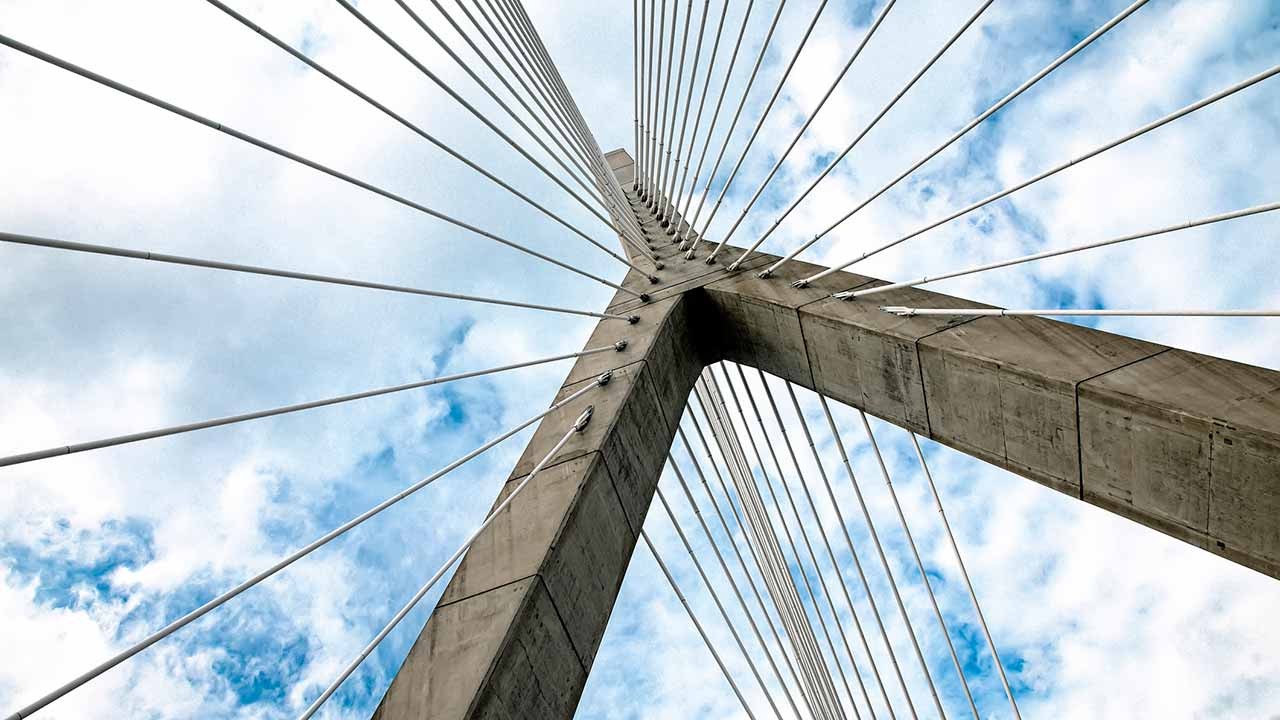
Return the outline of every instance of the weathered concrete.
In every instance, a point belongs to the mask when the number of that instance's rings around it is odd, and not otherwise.
[[[1044,318],[899,317],[881,312],[879,306],[974,307],[973,302],[920,289],[903,289],[861,301],[835,301],[830,293],[883,282],[851,273],[835,273],[809,288],[791,288],[789,282],[818,268],[794,262],[766,281],[745,270],[774,262],[774,256],[753,257],[734,275],[718,265],[686,260],[637,203],[647,234],[666,266],[656,287],[634,272],[623,283],[652,293],[647,305],[618,294],[609,305],[641,316],[637,326],[604,320],[586,346],[630,340],[626,352],[580,358],[566,380],[560,398],[613,369],[612,383],[545,418],[535,433],[498,500],[546,453],[588,402],[597,409],[589,427],[563,447],[543,473],[475,540],[374,717],[379,718],[571,718],[609,617],[691,385],[704,365],[725,359],[760,368],[1031,479],[1271,575],[1280,578],[1280,372],[1211,358]],[[608,160],[627,188],[632,167],[616,150]],[[726,262],[742,252],[729,247]]]
[[[588,402],[596,408],[589,426],[563,446],[547,466],[473,543],[375,714],[379,720],[410,718],[571,718],[611,612],[687,396],[706,359],[698,356],[688,297],[678,294],[637,306],[640,323],[600,322],[585,346],[592,347],[628,339],[626,351],[579,358],[556,399],[563,398],[612,370],[612,381],[550,415],[540,423],[494,505],[543,458]],[[633,275],[627,283],[649,283]]]
[[[1280,388],[1274,371],[1174,349],[1170,349],[1081,384],[1079,395],[1082,445],[1085,449],[1083,475],[1084,499],[1276,577],[1280,577],[1280,403]]]

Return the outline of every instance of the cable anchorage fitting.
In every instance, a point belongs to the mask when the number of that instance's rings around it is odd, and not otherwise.
[[[624,339],[616,342],[613,347],[614,347],[615,351],[621,352],[625,350],[628,346],[628,340]]]
[[[611,370],[603,373],[597,377],[597,386],[604,386],[608,384],[611,380],[613,371]]]
[[[581,433],[589,423],[594,411],[594,406],[589,405],[576,420],[573,426],[574,431]]]

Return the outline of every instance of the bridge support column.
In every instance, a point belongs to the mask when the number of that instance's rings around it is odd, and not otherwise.
[[[835,273],[812,287],[795,290],[788,282],[817,268],[793,262],[767,281],[750,272],[778,258],[760,254],[732,275],[699,259],[687,262],[636,200],[635,207],[666,266],[656,287],[634,272],[623,283],[653,295],[648,304],[617,295],[609,309],[641,315],[637,326],[604,320],[586,346],[630,340],[626,352],[580,358],[561,389],[561,397],[610,369],[612,382],[582,400],[597,409],[586,431],[569,442],[530,486],[475,540],[374,716],[378,720],[490,718],[565,720],[572,717],[608,620],[688,394],[704,365],[724,358],[759,368],[1040,483],[1280,579],[1280,372],[1211,358],[1070,324],[1034,317],[899,317],[882,313],[878,306],[973,307],[976,303],[914,288],[849,302],[832,299],[830,293],[882,282],[850,273]],[[569,406],[543,420],[494,505],[563,434],[582,408]],[[632,164],[617,150],[608,157],[624,188],[630,186]],[[726,247],[730,261],[742,251]]]

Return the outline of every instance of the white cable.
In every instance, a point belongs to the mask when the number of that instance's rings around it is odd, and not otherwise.
[[[689,158],[692,154],[696,138],[691,137],[686,151],[685,139],[687,134],[690,111],[693,104],[697,77],[705,35],[707,18],[710,12],[710,0],[705,0],[697,35],[697,39],[684,106],[679,135],[676,145],[675,163],[673,164],[667,193],[668,199],[665,212],[660,216],[660,225],[669,226],[674,222],[675,226],[670,232],[674,235],[679,228],[679,219],[675,215],[675,209],[681,197],[676,191],[676,180],[681,174],[680,166],[683,159],[683,174],[687,175]],[[704,85],[708,83],[715,66],[708,64]],[[705,98],[703,94],[698,103],[700,117]],[[724,12],[719,26],[723,27]],[[682,186],[679,193],[683,192]]]
[[[962,558],[955,538],[942,505],[941,499],[915,433],[909,432],[918,458],[927,481],[938,512],[947,535],[955,558],[981,626],[1004,690],[1015,718],[1021,720],[1021,716],[990,632]]]
[[[478,235],[595,279],[595,277],[581,272],[566,264],[552,259],[507,239],[375,185],[208,118],[123,84],[8,37],[0,34],[0,44],[127,95],[277,155],[407,207]]]
[[[693,461],[726,535],[757,602],[766,619],[779,652],[786,662],[791,677],[811,714],[814,714],[812,702],[783,643],[773,618],[769,613],[762,596],[720,508],[715,496],[705,480],[690,447],[690,456]],[[689,413],[692,423],[737,525],[746,539],[747,526],[733,501],[732,497],[691,404]],[[705,382],[700,378],[695,385],[694,397],[719,444],[721,439],[717,433],[708,407],[712,405]],[[786,625],[774,595],[769,592],[768,571],[752,543],[748,540],[746,544],[756,566],[779,618]],[[722,452],[728,471],[733,472],[730,462],[722,448]]]
[[[658,0],[649,0],[648,32],[650,40],[648,44],[649,58],[649,77],[646,83],[646,96],[648,100],[649,121],[647,125],[649,131],[646,138],[646,157],[645,182],[638,193],[641,200],[646,202],[653,196],[653,178],[655,171],[655,160],[654,156],[657,133],[658,113],[658,101],[657,94],[660,88],[661,46],[663,40],[661,32],[655,32],[655,16],[665,28],[665,4],[666,0],[662,0],[662,13],[657,12]]]
[[[670,160],[670,149],[666,144],[667,129],[670,118],[671,75],[674,64],[675,28],[678,18],[678,10],[679,0],[671,0],[672,14],[671,13],[672,36],[667,44],[666,70],[658,128],[656,157],[657,165],[655,170],[656,174],[653,197],[649,200],[649,209],[656,214],[661,202],[661,180],[665,173]],[[665,34],[665,17],[663,21],[661,34]],[[667,0],[663,0],[663,12],[664,14]]]
[[[831,488],[828,484],[827,491],[836,512],[869,601],[894,668],[902,692],[912,718],[918,718],[915,706],[890,641],[887,630],[866,576],[856,554],[838,503]],[[823,410],[832,436],[850,482],[859,501],[863,516],[877,545],[877,549],[881,550],[869,514],[839,432],[824,396],[818,393],[818,399]],[[886,570],[889,568],[882,552],[880,556]]]
[[[700,178],[714,134],[732,76],[756,0],[748,0],[738,35],[725,74],[703,145],[693,177],[689,195],[685,197],[684,208],[679,212],[682,219],[687,218],[694,197],[697,193],[698,178]],[[682,249],[686,249],[684,242],[691,230],[691,224],[686,221],[684,231],[675,239],[681,242]]]
[[[639,171],[641,127],[640,119],[641,111],[641,99],[640,86],[641,66],[640,57],[641,53],[640,20],[641,13],[640,4],[641,0],[633,0],[632,28],[633,32],[633,122],[634,131],[633,146],[636,154],[634,160],[633,189],[637,184],[640,177]]]
[[[741,365],[735,365],[747,399],[751,407],[777,476],[800,533],[809,561],[819,578],[823,596],[838,622],[838,617],[815,553],[779,459],[755,397]],[[839,655],[818,601],[819,595],[812,587],[802,561],[797,553],[797,566],[801,572],[802,579],[809,593],[833,662],[839,674],[851,706],[856,705],[851,688],[842,665],[839,661]],[[775,505],[780,522],[786,527],[786,519],[781,502],[770,485],[770,493]]]
[[[633,244],[640,253],[650,260],[659,271],[664,267],[645,243],[647,238],[632,210],[625,192],[605,160],[603,151],[600,147],[568,88],[523,6],[518,0],[513,0],[523,21],[522,25],[532,43],[536,45],[536,55],[542,59],[542,64],[554,87],[558,89],[562,104],[576,123],[581,141],[586,144],[606,185],[612,189],[611,196],[616,198],[617,211],[627,225],[632,228]]]
[[[642,190],[646,181],[645,172],[647,159],[645,154],[647,149],[649,101],[648,87],[649,83],[649,34],[646,19],[646,13],[650,0],[637,0],[638,8],[635,16],[637,59],[639,70],[636,82],[636,98],[639,129],[635,146],[634,171],[632,190],[638,195]]]
[[[1154,317],[1280,317],[1280,310],[1206,310],[1184,309],[1155,310],[1131,309],[1014,309],[957,308],[953,309],[937,308],[916,308],[900,306],[885,306],[880,309],[885,312],[901,316],[1028,316],[1032,315],[1051,316],[1111,316]]]
[[[529,65],[538,70],[543,78],[542,84],[553,90],[547,104],[548,108],[561,107],[560,116],[567,132],[566,138],[591,165],[593,177],[600,183],[608,173],[607,166],[588,141],[586,128],[578,126],[571,117],[566,117],[565,101],[572,103],[572,96],[560,90],[551,74],[558,76],[558,71],[549,55],[545,53],[539,37],[522,3],[517,0],[506,2],[499,1],[496,13],[505,16],[509,32],[518,45],[522,46]],[[621,199],[608,187],[601,187],[617,209],[616,201]],[[496,6],[491,0],[485,0],[492,9]],[[535,74],[530,74],[537,86]],[[549,112],[548,117],[555,119]]]
[[[722,554],[674,458],[668,453],[668,459],[683,493],[690,505],[708,543],[712,549],[718,563],[727,579],[740,608],[747,619],[749,625],[769,664],[774,675],[782,689],[793,713],[799,718],[799,709],[773,657],[768,645],[754,620],[752,615]],[[692,449],[682,431],[678,428],[681,439],[692,458]],[[701,468],[696,468],[705,486],[705,477],[701,477]]]
[[[617,220],[629,226],[627,213],[622,212],[621,196],[615,194],[605,177],[610,173],[602,159],[590,146],[583,131],[567,114],[564,99],[550,76],[554,69],[554,62],[541,54],[536,36],[536,30],[528,20],[521,3],[484,1],[501,23],[507,34],[521,50],[516,50],[499,31],[499,38],[525,70],[534,85],[541,85],[551,91],[545,108],[536,96],[513,69],[513,74],[553,123],[557,124],[557,117],[550,109],[560,106],[561,129],[567,142],[577,150],[577,156],[584,165],[585,172],[597,183],[601,196]],[[432,0],[433,4],[440,8],[439,0]],[[483,12],[478,3],[476,8]]]
[[[959,658],[951,638],[924,565],[919,553],[877,442],[865,413],[859,409],[860,416],[896,512],[932,606],[962,688],[975,720],[982,720],[973,698]],[[935,702],[937,700],[935,688]]]
[[[820,672],[814,657],[816,639],[801,602],[796,584],[789,570],[790,562],[785,558],[757,488],[752,468],[746,456],[723,394],[710,367],[704,370],[704,387],[710,402],[703,407],[715,412],[715,418],[708,416],[713,432],[730,468],[732,479],[737,489],[745,520],[738,518],[739,524],[745,529],[748,547],[762,568],[762,577],[784,627],[804,680],[803,691],[815,717],[833,717],[828,710],[830,694],[818,678]],[[739,404],[739,415],[746,419]]]
[[[702,639],[740,703],[744,711],[751,720],[755,720],[755,716],[721,658],[691,608],[666,565],[658,554],[656,549],[646,532],[641,528],[641,537],[650,551]]]
[[[672,523],[682,544],[686,550],[704,584],[707,588],[722,618],[747,662],[749,668],[764,693],[765,697],[776,717],[782,718],[768,686],[760,675],[753,660],[713,587],[695,554],[674,513],[665,498],[660,487],[657,487],[655,492],[665,512]]]
[[[711,54],[709,59],[702,89],[699,95],[698,108],[689,142],[688,152],[681,172],[679,184],[674,196],[678,201],[671,206],[672,217],[678,217],[679,221],[683,221],[683,215],[677,215],[676,206],[681,198],[685,198],[686,208],[693,193],[686,198],[685,192],[686,186],[690,180],[689,167],[692,160],[708,96],[708,92],[715,68],[715,62],[718,55],[729,7],[729,3],[725,3],[722,9]],[[678,235],[679,223],[678,221],[671,235]],[[693,187],[696,187],[697,173],[692,177]],[[690,89],[691,98],[694,90],[692,83]],[[697,171],[701,170],[700,164]],[[695,57],[695,68],[697,63]]]
[[[627,341],[623,340],[613,345],[492,368],[467,372],[312,401],[191,423],[161,428],[91,441],[60,446],[38,451],[0,457],[0,468],[28,462],[174,435],[268,417],[280,415],[420,388],[573,358],[582,357],[609,351],[621,351],[627,347]]]
[[[763,372],[756,368],[759,380],[763,388],[796,475],[796,479],[818,528],[818,533],[833,569],[840,576],[840,567],[832,550],[826,530],[819,515],[789,434],[771,390]],[[833,618],[865,704],[874,719],[875,714],[871,699],[862,679],[854,653],[836,608],[832,593],[811,546],[800,515],[783,476],[783,486],[787,491],[787,496],[798,524],[801,528],[816,573],[820,582]],[[857,629],[861,635],[862,630],[851,602],[849,608]],[[780,477],[783,472],[779,466]]]
[[[672,121],[668,141],[676,151],[666,172],[660,179],[660,188],[659,193],[661,201],[658,213],[659,224],[663,225],[673,203],[670,197],[683,148],[684,129],[687,125],[689,102],[692,98],[692,87],[696,80],[697,68],[696,61],[691,69],[689,93],[684,104],[683,118],[681,122],[682,131],[678,139],[675,132],[676,116],[680,114],[680,95],[684,79],[684,70],[689,40],[689,29],[693,12],[693,0],[688,0],[685,16],[683,36],[675,95],[675,102],[672,109]],[[697,52],[701,51],[702,39],[706,15],[709,8],[709,0],[704,0],[703,17],[697,40]]]
[[[832,490],[813,437],[791,382],[786,380],[785,384],[801,427],[803,431],[829,499],[835,510],[838,523],[845,537],[850,554],[863,581],[866,593],[870,599],[870,588],[866,582],[841,512]],[[858,615],[842,571],[840,572],[819,515],[818,524],[823,533],[824,541],[833,564],[837,569],[841,588],[849,608],[862,644],[863,649],[866,654],[883,701],[889,713],[891,719],[896,717],[883,680]],[[896,668],[897,660],[885,634],[886,647]],[[878,618],[878,611],[872,598],[871,605]]]
[[[508,54],[516,55],[502,36],[498,36],[510,53],[504,53],[475,18],[465,4],[458,3],[457,7],[462,11],[491,49],[546,117],[556,128],[566,142],[576,150],[575,163],[584,173],[599,182],[599,173],[586,166],[592,161],[584,147],[575,142],[575,136],[558,121],[558,117],[544,104],[538,94],[533,91],[509,59]],[[484,63],[508,91],[550,136],[550,131],[487,56],[476,44],[469,34],[465,32],[450,12],[437,0],[431,0],[433,6]],[[620,215],[625,223],[626,214],[620,212],[614,199],[607,196],[602,196],[616,221]],[[638,241],[632,236],[636,233],[620,233],[620,237],[627,243],[635,246]],[[646,272],[635,266],[631,266],[639,272]],[[557,141],[558,146],[563,149],[563,145]],[[477,7],[483,15],[483,8]]]
[[[710,382],[705,386],[719,415],[719,427],[724,430],[724,442],[738,470],[733,476],[747,521],[749,547],[758,547],[767,571],[764,577],[801,668],[816,717],[832,718],[830,691],[821,682],[819,664],[814,655],[817,641],[799,596],[797,586],[789,569],[791,564],[785,556],[759,493],[751,465],[747,458],[718,382],[709,368],[705,376]],[[745,419],[739,404],[739,415]]]
[[[7,717],[6,720],[23,720],[50,704],[163,639],[338,537],[464,464],[558,409],[596,388],[609,382],[612,374],[606,373],[599,377],[595,383],[587,385],[547,409],[481,446],[437,472],[410,486],[281,560],[270,567],[174,621]]]
[[[308,708],[299,716],[299,720],[309,720],[324,703],[376,648],[380,643],[416,605],[444,575],[453,564],[458,561],[476,539],[510,504],[576,433],[581,433],[590,421],[594,406],[588,406],[564,435],[502,502],[497,505],[480,525],[439,568],[430,578],[375,636]]]
[[[638,316],[596,312],[440,291],[340,277],[204,259],[109,246],[97,245],[0,232],[0,242],[150,261],[194,267],[355,287],[446,299],[497,305],[606,319],[624,320],[632,324],[639,321]],[[640,300],[647,300],[647,296],[641,296]]]
[[[873,287],[868,289],[840,292],[832,296],[841,299],[851,299],[919,285],[1034,261],[1168,233],[1262,213],[1280,210],[1280,201],[1211,216],[1174,225],[1086,244],[1032,254],[1012,259],[985,264],[938,275],[924,276],[914,280]]]
[[[769,474],[765,467],[761,453],[752,433],[748,430],[747,438],[764,480],[765,487],[769,492],[773,506],[795,561],[795,566],[800,569],[800,575],[803,586],[826,637],[831,653],[835,655],[834,644],[831,639],[815,593],[803,568],[798,548],[782,510],[781,502],[773,488],[773,484]],[[817,637],[812,631],[812,623],[807,614],[802,610],[798,619],[809,630],[809,634],[801,637],[811,638],[813,643],[811,653],[821,688],[828,703],[837,709],[840,705],[835,688],[835,683],[825,657],[817,643]],[[742,419],[745,427],[749,427],[744,407],[739,400],[736,391],[722,363],[721,370],[726,384]],[[760,416],[747,387],[745,390],[759,420]],[[772,446],[766,433],[764,438],[771,452]],[[763,507],[765,518],[769,518],[768,509]],[[775,466],[778,466],[775,455]]]
[[[796,146],[845,77],[856,60],[896,3],[896,0],[888,0],[853,51],[845,64],[814,108],[810,112],[784,151],[780,154],[770,170],[741,210],[736,220],[706,259],[711,264],[734,234]],[[736,271],[736,264],[731,264],[730,269]]]
[[[960,217],[1010,195],[1073,166],[1094,157],[1174,121],[1184,117],[1280,73],[1280,64],[1213,95],[1191,104],[1137,129],[1017,184],[1000,191],[913,231],[897,239],[861,254],[856,258],[816,274],[799,282],[806,284],[841,270]]]
[[[845,215],[783,258],[768,269],[770,273],[815,243],[850,217],[918,169],[931,159],[998,111],[1014,99],[1089,45],[1145,4],[1149,0],[1136,0],[1108,21],[1003,98],[972,120],[938,147],[932,150],[908,169],[849,211]]]
[[[616,215],[612,221],[602,215],[581,197],[566,186],[512,140],[492,122],[435,75],[428,68],[346,0],[335,0],[357,19],[495,133],[534,164],[559,186],[574,197],[583,207],[620,234],[625,234],[625,229],[619,226]],[[454,60],[488,96],[520,126],[523,131],[581,187],[613,215],[615,210],[605,196],[585,183],[569,166],[562,157],[551,149],[506,102],[501,99],[453,50],[404,0],[394,0],[406,14]],[[564,154],[572,160],[572,155],[518,94],[508,85],[513,96]],[[630,261],[596,241],[589,240],[597,247],[623,263],[631,265]],[[592,174],[584,167],[579,169],[588,177]],[[506,80],[495,71],[495,75],[506,85]],[[471,38],[462,33],[469,43]]]
[[[529,152],[465,99],[414,56],[370,20],[348,0],[334,0],[341,6],[417,69],[460,105],[573,198],[589,212],[611,227],[616,227],[594,207],[535,158]],[[580,185],[590,193],[590,189],[566,166],[560,156],[552,151],[505,102],[493,94],[493,98],[528,135]],[[420,19],[407,5],[400,5],[412,18]],[[425,23],[419,22],[420,27],[426,27]]]
[[[727,150],[761,67],[787,1],[779,0],[769,29],[759,51],[754,65],[716,159],[708,176],[692,219],[688,223],[681,244],[682,250],[690,239],[709,194],[713,182]],[[686,255],[686,259],[692,259],[699,243],[702,239],[700,234]]]
[[[516,189],[425,130],[371,97],[305,54],[293,47],[219,0],[205,0],[216,8],[313,69],[441,150],[566,228],[588,241],[598,245],[589,235],[556,213]]]
[[[569,153],[583,173],[596,184],[595,195],[605,206],[613,219],[613,226],[625,244],[630,245],[658,269],[663,267],[649,252],[643,240],[643,232],[624,209],[626,204],[623,194],[615,191],[609,183],[611,174],[599,153],[591,150],[580,129],[564,114],[557,115],[554,111],[559,94],[552,89],[549,96],[536,94],[513,65],[508,55],[515,60],[533,84],[541,89],[547,86],[547,79],[535,70],[541,65],[537,51],[531,44],[518,11],[486,1],[493,17],[477,2],[476,9],[483,17],[507,51],[502,52],[463,3],[458,5],[528,95],[577,153]],[[529,106],[460,28],[439,0],[430,0],[437,9],[491,69],[494,74],[549,135],[550,131]],[[523,47],[519,51],[512,46],[512,42]],[[557,141],[556,145],[565,151],[564,145]]]
[[[586,191],[591,192],[591,188],[583,181],[590,181],[591,177],[590,169],[583,163],[581,159],[568,149],[556,134],[552,132],[529,104],[516,90],[498,70],[488,56],[481,52],[473,39],[458,26],[457,21],[437,0],[432,1],[435,8],[462,38],[475,54],[489,69],[507,91],[512,98],[516,100],[534,122],[546,133],[549,140],[555,143],[558,150],[562,152],[563,158],[572,164],[572,168],[562,162],[561,167],[573,177],[580,187],[584,187]],[[401,3],[397,3],[424,32],[463,70],[471,80],[504,109],[509,114],[513,114],[511,109],[502,101],[488,84],[466,63],[453,50],[430,26],[425,26],[416,12]],[[572,174],[571,169],[576,169],[581,174]],[[506,59],[502,54],[498,54],[499,59]],[[532,135],[527,125],[524,129]],[[603,200],[596,196],[595,200]]]
[[[699,234],[701,238],[705,238],[710,225],[723,202],[730,186],[732,185],[750,150],[762,129],[802,51],[807,44],[815,27],[829,0],[820,1],[801,39],[779,79],[769,100],[760,114],[754,128],[720,191],[716,200]],[[715,260],[710,256],[706,263],[711,264]],[[893,5],[896,0],[889,0],[889,6]]]
[[[853,139],[840,154],[827,162],[826,166],[769,226],[763,234],[738,258],[728,266],[729,270],[736,271],[749,254],[757,249],[804,200],[836,167],[922,77],[978,19],[995,0],[985,0],[969,18],[949,39]],[[768,277],[768,270],[757,274],[763,278]]]

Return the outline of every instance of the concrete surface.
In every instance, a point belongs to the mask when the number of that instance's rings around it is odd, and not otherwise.
[[[665,267],[656,286],[632,271],[623,284],[652,294],[649,304],[618,294],[609,306],[641,315],[638,325],[603,320],[586,344],[589,348],[627,338],[626,351],[578,359],[558,397],[563,397],[612,369],[613,381],[543,419],[495,503],[545,454],[588,403],[597,409],[589,427],[562,448],[551,463],[477,540],[464,559],[374,716],[379,720],[479,718],[570,719],[582,691],[693,382],[704,365],[725,359],[759,368],[1030,479],[1280,579],[1280,372],[1217,359],[1039,317],[900,317],[880,312],[879,306],[984,307],[975,302],[910,288],[854,302],[831,299],[830,293],[883,282],[851,273],[835,273],[810,288],[794,289],[788,283],[819,268],[793,261],[767,281],[746,270],[773,263],[775,256],[755,255],[732,275],[723,268],[742,252],[728,247],[719,264],[686,260],[633,196],[633,206]],[[613,151],[607,159],[628,192],[633,167],[624,151]]]

